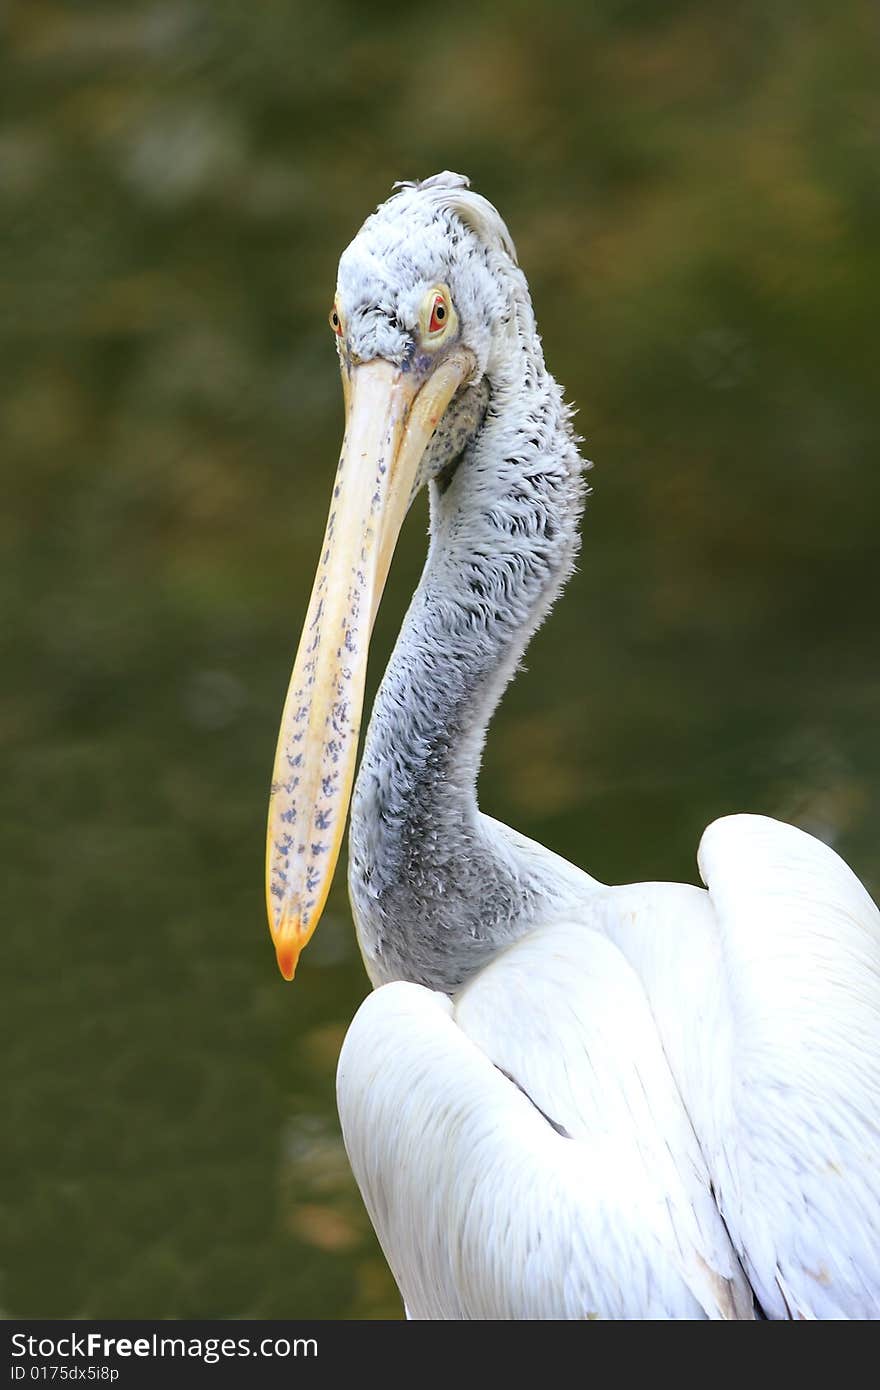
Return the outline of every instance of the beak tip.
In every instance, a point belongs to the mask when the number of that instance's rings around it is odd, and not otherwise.
[[[276,955],[279,969],[282,976],[288,982],[293,981],[300,952],[293,942],[287,940],[276,942]]]

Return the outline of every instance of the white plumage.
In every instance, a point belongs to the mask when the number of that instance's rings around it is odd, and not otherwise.
[[[797,829],[757,815],[719,819],[705,831],[697,857],[705,887],[659,883],[609,887],[478,811],[475,786],[482,741],[496,702],[571,568],[582,501],[581,464],[559,388],[546,371],[524,278],[501,218],[450,174],[409,188],[378,210],[343,256],[334,318],[350,417],[324,549],[279,742],[269,840],[271,922],[283,971],[289,976],[316,922],[336,859],[351,783],[367,648],[358,635],[379,597],[409,494],[426,481],[432,497],[429,559],[375,704],[354,798],[349,871],[353,913],[366,968],[375,986],[348,1030],[337,1073],[340,1120],[354,1175],[412,1318],[753,1318],[756,1304],[770,1318],[880,1318],[880,914],[866,891],[834,851]],[[329,613],[342,616],[340,630],[321,631]]]
[[[770,1317],[877,1318],[880,1286],[880,913],[835,852],[799,830],[762,817],[741,815],[715,822],[702,838],[699,863],[710,892],[671,883],[602,888],[587,879],[577,920],[540,927],[506,950],[453,1000],[408,984],[385,985],[364,1002],[349,1031],[339,1063],[338,1099],[345,1140],[359,1186],[412,1317],[743,1317],[750,1306],[731,1246],[739,1253],[763,1311]],[[539,1111],[572,1135],[560,1137]]]
[[[708,1173],[661,1050],[643,991],[623,957],[606,939],[576,923],[539,929],[483,971],[457,1001],[402,981],[379,989],[363,1004],[347,1037],[339,1065],[338,1090],[344,1137],[361,1191],[412,1317],[552,1318],[724,1317],[749,1314],[751,1297],[710,1194]]]

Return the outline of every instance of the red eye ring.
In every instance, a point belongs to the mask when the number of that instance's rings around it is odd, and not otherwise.
[[[441,332],[445,328],[449,315],[449,310],[444,296],[438,293],[434,299],[428,329],[429,333],[434,334]]]
[[[335,304],[329,316],[330,325],[336,335],[341,337],[343,332],[341,320]]]

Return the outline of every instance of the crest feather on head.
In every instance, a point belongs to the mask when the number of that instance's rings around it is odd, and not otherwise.
[[[443,171],[424,180],[398,181],[393,185],[393,189],[412,189],[428,195],[437,206],[453,212],[487,245],[505,254],[514,264],[518,264],[515,245],[505,223],[493,205],[483,196],[470,190],[470,181],[467,176],[449,171]]]

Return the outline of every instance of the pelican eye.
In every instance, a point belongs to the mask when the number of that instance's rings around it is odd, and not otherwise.
[[[341,319],[335,304],[334,305],[329,316],[330,325],[337,336],[342,336],[343,331]]]
[[[428,329],[429,333],[437,333],[442,331],[448,318],[448,309],[444,297],[438,293],[434,298]]]
[[[457,328],[457,317],[448,288],[444,283],[432,287],[424,296],[419,316],[419,324],[421,340],[424,346],[433,348],[453,335]]]

